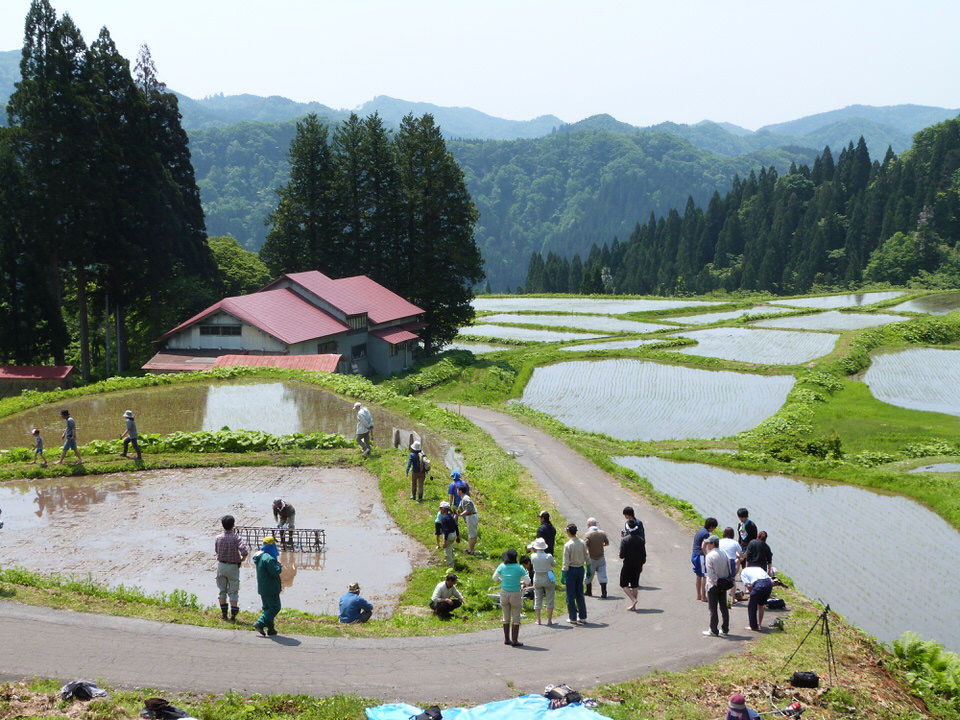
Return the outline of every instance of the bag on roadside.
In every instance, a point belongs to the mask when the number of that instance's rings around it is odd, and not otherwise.
[[[781,598],[770,597],[765,604],[768,609],[786,609],[786,605],[785,601]]]
[[[64,685],[61,689],[61,698],[66,699],[75,698],[81,700],[90,700],[97,697],[107,697],[108,693],[92,682],[83,680],[77,680]]]
[[[581,702],[582,698],[581,693],[570,688],[566,684],[556,685],[557,686],[549,685],[545,690],[544,696],[550,700],[550,709],[556,709],[567,705],[573,703]]]
[[[440,708],[436,705],[434,705],[415,716],[411,716],[411,720],[442,720],[442,714]]]
[[[819,687],[819,677],[816,672],[806,671],[794,672],[789,683],[794,687],[811,688],[815,688]]]

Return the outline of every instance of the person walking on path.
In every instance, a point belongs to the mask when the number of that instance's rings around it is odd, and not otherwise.
[[[565,585],[566,598],[569,623],[576,625],[585,625],[587,618],[587,612],[584,591],[584,585],[585,567],[588,555],[584,542],[577,535],[578,529],[576,524],[570,523],[566,528],[568,540],[563,549],[562,581]]]
[[[440,619],[449,620],[452,613],[466,603],[456,584],[458,577],[455,573],[448,573],[444,580],[437,584],[432,594],[429,607]]]
[[[698,601],[707,602],[707,597],[705,587],[705,580],[706,574],[704,562],[705,554],[703,546],[705,541],[714,531],[718,526],[718,522],[716,518],[710,517],[705,518],[703,527],[698,530],[694,537],[691,558],[691,562],[695,579],[695,584],[697,599]]]
[[[495,570],[492,577],[494,581],[501,584],[500,597],[504,638],[504,644],[519,647],[523,645],[518,639],[520,627],[522,603],[522,590],[526,582],[527,572],[518,562],[518,552],[514,549],[509,549],[502,554],[502,562]]]
[[[33,460],[31,464],[36,464],[38,456],[41,461],[41,467],[47,467],[47,460],[44,453],[43,439],[42,438],[40,428],[33,428],[32,433],[35,447],[34,448]]]
[[[123,449],[120,455],[123,457],[128,457],[127,451],[131,444],[136,454],[136,462],[142,462],[142,455],[140,446],[138,440],[139,435],[132,410],[127,410],[122,414],[125,421],[125,429],[119,438],[123,440]]]
[[[279,553],[273,537],[268,535],[264,539],[262,548],[253,555],[252,559],[256,569],[257,585],[257,591],[261,598],[262,611],[254,626],[261,636],[278,634],[275,625],[275,619],[281,608],[281,601],[280,597],[282,586],[280,578],[282,570],[282,566],[278,559]]]
[[[294,506],[286,502],[281,498],[277,498],[273,501],[272,508],[273,516],[279,530],[280,543],[282,545],[288,541],[290,546],[293,547],[293,531],[296,527],[296,511]]]
[[[638,599],[639,578],[646,560],[646,553],[645,538],[640,527],[635,520],[630,520],[621,534],[619,557],[623,561],[620,576],[620,585],[631,602],[626,609],[630,611],[635,611]]]
[[[406,468],[406,473],[411,475],[411,493],[410,500],[423,501],[424,484],[426,473],[422,465],[422,447],[420,441],[414,441],[411,445],[410,452]]]
[[[529,546],[533,551],[530,559],[534,574],[533,580],[534,594],[534,607],[536,615],[536,624],[542,624],[541,618],[542,608],[547,607],[547,625],[551,627],[555,604],[555,588],[556,580],[554,572],[555,560],[552,554],[547,553],[547,541],[543,538],[538,536]]]
[[[638,532],[645,542],[645,532],[643,523],[635,516],[634,508],[631,506],[627,506],[623,508],[622,513],[625,521],[624,526],[624,531],[628,531],[628,527],[632,522],[635,527],[635,530],[630,532]]]
[[[61,436],[64,442],[60,458],[55,464],[62,464],[69,450],[73,450],[77,458],[79,464],[82,464],[82,459],[78,450],[77,445],[76,422],[67,409],[63,409],[60,413],[65,422],[65,428]]]
[[[707,591],[710,616],[710,628],[702,633],[709,637],[727,636],[729,632],[729,612],[725,594],[732,587],[733,579],[731,574],[728,556],[723,552],[719,550],[719,539],[716,535],[712,535],[706,540],[706,544],[710,549],[705,560],[707,572]],[[718,609],[723,623],[718,626]]]
[[[447,566],[451,569],[455,568],[454,561],[454,550],[453,546],[454,542],[460,542],[459,526],[450,506],[450,502],[442,501],[439,506],[440,514],[439,522],[443,539],[443,545]]]
[[[545,539],[546,545],[546,553],[554,556],[555,542],[557,531],[555,527],[551,522],[549,511],[541,511],[539,516],[541,523],[538,528],[536,537]]]
[[[741,571],[741,578],[749,595],[748,610],[749,629],[756,632],[761,632],[766,602],[769,598],[773,588],[772,579],[763,567],[747,566]]]
[[[607,598],[607,583],[606,562],[604,552],[604,548],[610,545],[608,537],[604,531],[599,528],[597,520],[592,517],[587,520],[587,530],[583,539],[588,551],[588,560],[585,595],[592,596],[592,577],[596,577],[599,583],[601,592],[601,598]]]
[[[216,579],[219,594],[218,598],[223,620],[235,621],[239,610],[238,600],[240,577],[240,565],[247,558],[248,550],[243,540],[235,531],[235,517],[228,514],[220,518],[223,531],[215,540],[215,553],[218,563]],[[228,599],[230,614],[228,618]]]
[[[371,443],[370,436],[374,426],[373,418],[368,408],[364,406],[359,402],[354,403],[354,409],[357,413],[356,438],[364,457],[369,457],[371,453]]]
[[[464,519],[467,528],[468,548],[465,552],[468,554],[473,555],[475,551],[475,547],[478,537],[478,530],[479,520],[476,505],[468,493],[469,489],[462,485],[457,488],[460,503],[458,516]]]
[[[358,583],[354,582],[348,587],[348,592],[342,595],[339,602],[339,622],[345,624],[364,623],[368,621],[372,615],[373,605],[360,595],[360,587]]]

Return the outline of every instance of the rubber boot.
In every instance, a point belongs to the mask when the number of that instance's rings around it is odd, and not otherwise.
[[[239,610],[238,606],[232,606],[231,609],[231,613],[230,620],[234,622],[235,622],[238,614]]]
[[[514,647],[519,647],[523,645],[523,643],[519,642],[518,639],[520,628],[520,624],[516,624],[512,626],[512,635],[510,644]]]
[[[587,596],[592,596],[592,583],[587,583],[585,587],[585,593],[583,593]]]
[[[608,597],[607,590],[607,583],[600,583],[601,593],[601,598],[606,598]]]
[[[221,611],[223,620],[228,620],[228,606],[226,603],[222,603],[220,606]]]
[[[510,645],[512,644],[510,636],[510,627],[509,623],[505,623],[502,625],[504,634],[504,645]]]

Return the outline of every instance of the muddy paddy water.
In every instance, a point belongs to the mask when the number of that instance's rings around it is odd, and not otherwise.
[[[775,566],[794,580],[805,596],[830,604],[831,609],[884,642],[890,642],[909,630],[944,644],[947,649],[960,652],[960,618],[955,609],[960,590],[960,575],[953,570],[952,549],[960,545],[960,533],[937,515],[910,499],[853,487],[796,480],[782,476],[742,473],[697,463],[678,463],[656,457],[618,457],[613,460],[647,478],[657,490],[691,503],[699,514],[716,517],[722,527],[737,525],[737,507],[746,506],[759,529],[768,531]],[[791,628],[795,633],[806,628]]]
[[[298,528],[323,528],[327,537],[324,553],[282,552],[283,606],[312,613],[336,615],[339,599],[352,581],[360,582],[362,593],[375,607],[375,617],[391,616],[412,569],[429,563],[430,553],[424,546],[401,532],[383,508],[376,478],[358,468],[209,468],[205,469],[152,471],[111,475],[79,481],[51,480],[0,484],[0,504],[5,524],[0,536],[0,567],[21,566],[35,571],[91,578],[108,586],[140,587],[149,594],[182,590],[196,594],[202,605],[216,605],[214,539],[221,530],[219,517],[234,514],[238,525],[269,527],[273,525],[271,500],[280,496],[296,507]],[[259,610],[254,567],[248,560],[241,569],[240,605],[243,610]]]
[[[0,423],[0,448],[32,447],[31,428],[41,428],[49,458],[59,448],[63,423],[59,414],[61,408],[68,408],[76,420],[79,443],[117,438],[124,430],[123,411],[133,409],[139,432],[166,434],[177,431],[216,431],[222,428],[256,430],[278,435],[300,432],[339,433],[350,439],[355,436],[356,420],[352,399],[339,397],[315,386],[291,381],[267,382],[261,380],[173,385],[107,393],[41,406],[3,419]],[[371,441],[376,445],[387,446],[392,444],[393,428],[408,428],[410,421],[377,408],[372,408],[375,425]],[[433,438],[425,437],[427,450],[435,457],[442,457],[444,450]]]

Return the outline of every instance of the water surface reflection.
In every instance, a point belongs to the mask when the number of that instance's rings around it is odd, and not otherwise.
[[[909,629],[944,644],[949,650],[960,651],[960,617],[956,612],[956,599],[960,594],[960,575],[952,570],[952,548],[960,546],[960,533],[935,514],[910,499],[848,486],[804,482],[777,475],[758,475],[735,472],[702,464],[673,462],[653,457],[618,457],[615,462],[647,478],[658,491],[690,502],[701,515],[716,517],[722,526],[736,525],[738,507],[746,506],[759,528],[768,531],[775,565],[793,578],[802,594],[826,603],[852,623],[888,643]]]

